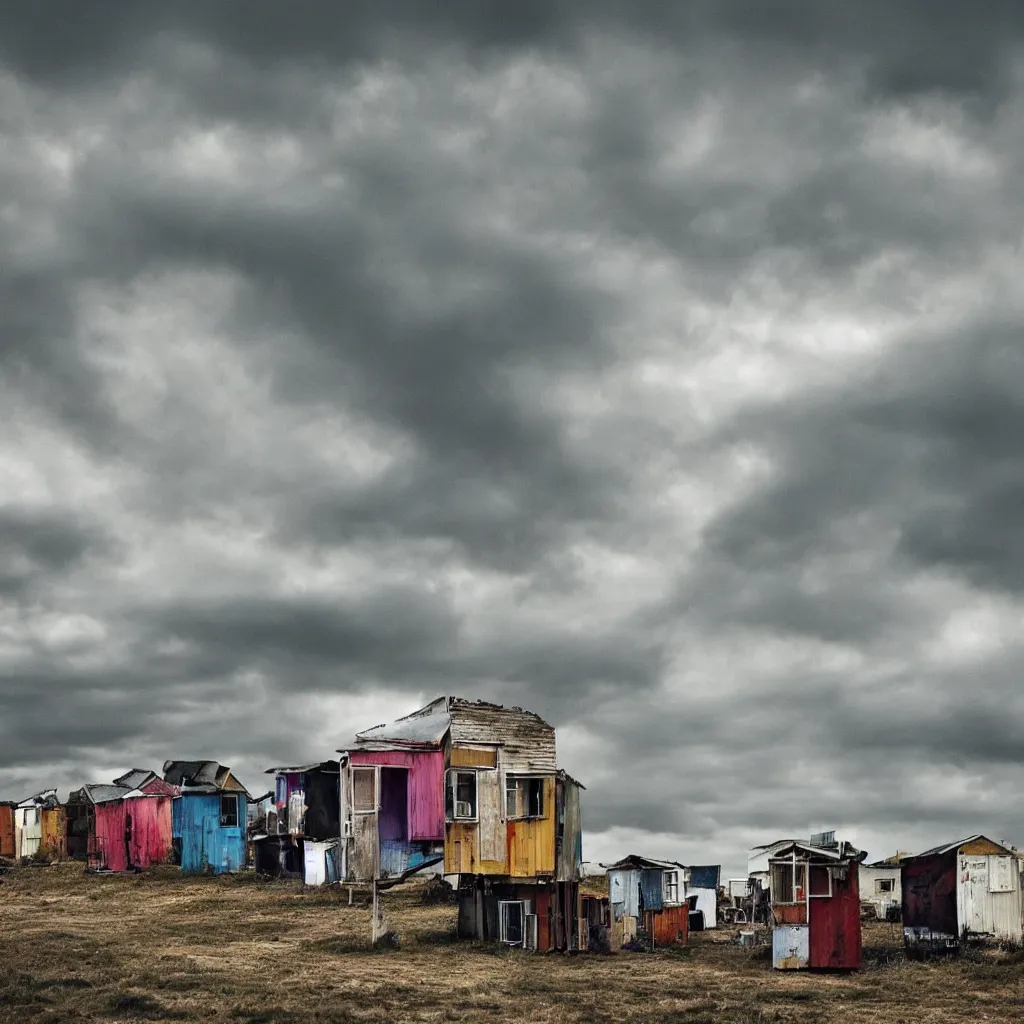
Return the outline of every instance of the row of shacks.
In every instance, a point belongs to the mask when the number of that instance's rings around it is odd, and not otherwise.
[[[164,762],[162,774],[136,768],[107,784],[86,784],[62,805],[53,789],[0,807],[0,857],[72,857],[99,871],[132,871],[163,863],[178,864],[183,874],[235,872],[249,865],[266,876],[299,878],[312,886],[344,881],[371,884],[374,894],[423,871],[445,876],[457,890],[459,936],[538,950],[630,949],[684,943],[693,928],[713,928],[737,896],[747,900],[747,920],[771,924],[774,967],[854,969],[861,965],[861,918],[865,900],[884,918],[901,918],[906,946],[914,951],[956,948],[971,936],[1022,942],[1022,864],[1016,851],[978,835],[921,853],[866,865],[866,854],[828,832],[804,840],[783,840],[751,850],[747,878],[722,886],[718,866],[690,866],[633,855],[607,866],[607,893],[583,887],[581,784],[557,766],[554,728],[527,710],[444,696],[404,718],[363,731],[332,760],[266,769],[275,781],[269,793],[254,798],[226,766],[207,760]]]
[[[996,941],[1019,945],[1024,939],[1024,881],[1021,852],[978,834],[913,855],[902,855],[866,864],[866,853],[836,838],[834,833],[821,833],[808,841],[783,840],[755,848],[749,855],[747,880],[730,880],[729,893],[746,895],[749,920],[770,923],[773,965],[778,969],[858,969],[862,960],[861,924],[866,906],[875,917],[901,923],[906,950],[914,954],[955,950],[972,941]]]

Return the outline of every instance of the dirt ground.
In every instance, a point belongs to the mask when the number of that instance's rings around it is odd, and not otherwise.
[[[418,1021],[507,1022],[627,1022],[711,1024],[722,1022],[880,1022],[906,1024],[972,1021],[1019,1022],[1024,1016],[1024,955],[990,951],[932,964],[904,963],[893,926],[878,924],[865,927],[866,969],[851,976],[773,973],[764,953],[735,946],[731,930],[693,935],[690,947],[677,951],[613,955],[536,955],[455,941],[453,907],[424,905],[419,885],[394,890],[384,897],[388,922],[400,936],[399,948],[373,952],[369,945],[370,914],[359,893],[350,908],[344,889],[303,890],[297,883],[258,882],[251,876],[183,880],[172,869],[131,877],[87,877],[79,865],[17,870],[0,877],[0,1022],[224,1021],[228,1024],[344,1024]]]

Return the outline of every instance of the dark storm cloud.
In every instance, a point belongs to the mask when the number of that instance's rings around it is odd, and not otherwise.
[[[270,5],[97,3],[15,6],[0,13],[3,223],[0,239],[0,398],[13,413],[0,447],[0,783],[20,790],[182,755],[228,759],[254,789],[265,764],[327,754],[353,732],[448,692],[530,706],[559,726],[561,760],[587,784],[587,830],[664,834],[703,860],[728,859],[749,842],[832,820],[923,841],[970,830],[993,806],[969,798],[981,778],[995,798],[1020,740],[1014,670],[1024,554],[1015,518],[1024,482],[1017,450],[1024,379],[1013,289],[986,288],[992,274],[1015,277],[1020,106],[1011,63],[1024,26],[1020,4],[591,3]]]
[[[21,5],[5,14],[2,55],[22,72],[48,80],[86,79],[144,63],[146,48],[162,32],[199,40],[231,54],[260,63],[318,61],[329,63],[375,59],[396,35],[417,38],[421,47],[456,41],[470,50],[507,50],[524,47],[564,47],[575,42],[581,29],[625,31],[683,47],[699,37],[707,46],[741,40],[762,47],[778,47],[784,56],[796,49],[827,68],[831,60],[845,56],[865,63],[878,91],[898,95],[936,89],[987,96],[1004,88],[1005,59],[1024,34],[1024,15],[1015,0],[903,0],[897,3],[870,0],[854,5],[839,1],[777,0],[753,5],[742,0],[705,0],[681,5],[652,0],[538,0],[509,5],[498,0],[455,0],[440,5],[411,0],[367,0],[339,6],[319,0],[285,8],[268,0],[243,6],[187,0],[171,5],[98,0],[87,7],[67,0],[42,7]]]

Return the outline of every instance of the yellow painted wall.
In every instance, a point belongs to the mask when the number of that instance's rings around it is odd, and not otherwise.
[[[466,747],[452,747],[449,758],[449,767],[467,767],[496,768],[497,751],[493,749]]]
[[[52,857],[59,859],[66,855],[66,821],[65,810],[62,806],[57,808],[44,808],[41,812],[41,838],[40,847],[46,849]]]
[[[976,856],[985,855],[1009,855],[1010,851],[985,838],[981,838],[972,842],[965,844],[959,848],[959,853],[963,855],[972,855]]]
[[[511,821],[507,823],[509,874],[514,877],[530,877],[546,874],[554,874],[555,868],[555,778],[547,778],[544,782],[544,809],[546,813],[545,818]]]
[[[449,822],[446,829],[445,850],[445,874],[470,873],[478,873],[482,871],[478,854],[478,828],[477,823]]]

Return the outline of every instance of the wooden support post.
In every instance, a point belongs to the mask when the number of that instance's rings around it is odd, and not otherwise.
[[[353,905],[353,887],[350,885],[348,888],[348,905],[351,906]]]
[[[375,945],[380,936],[379,931],[379,900],[377,880],[375,877],[372,884],[372,941]]]

